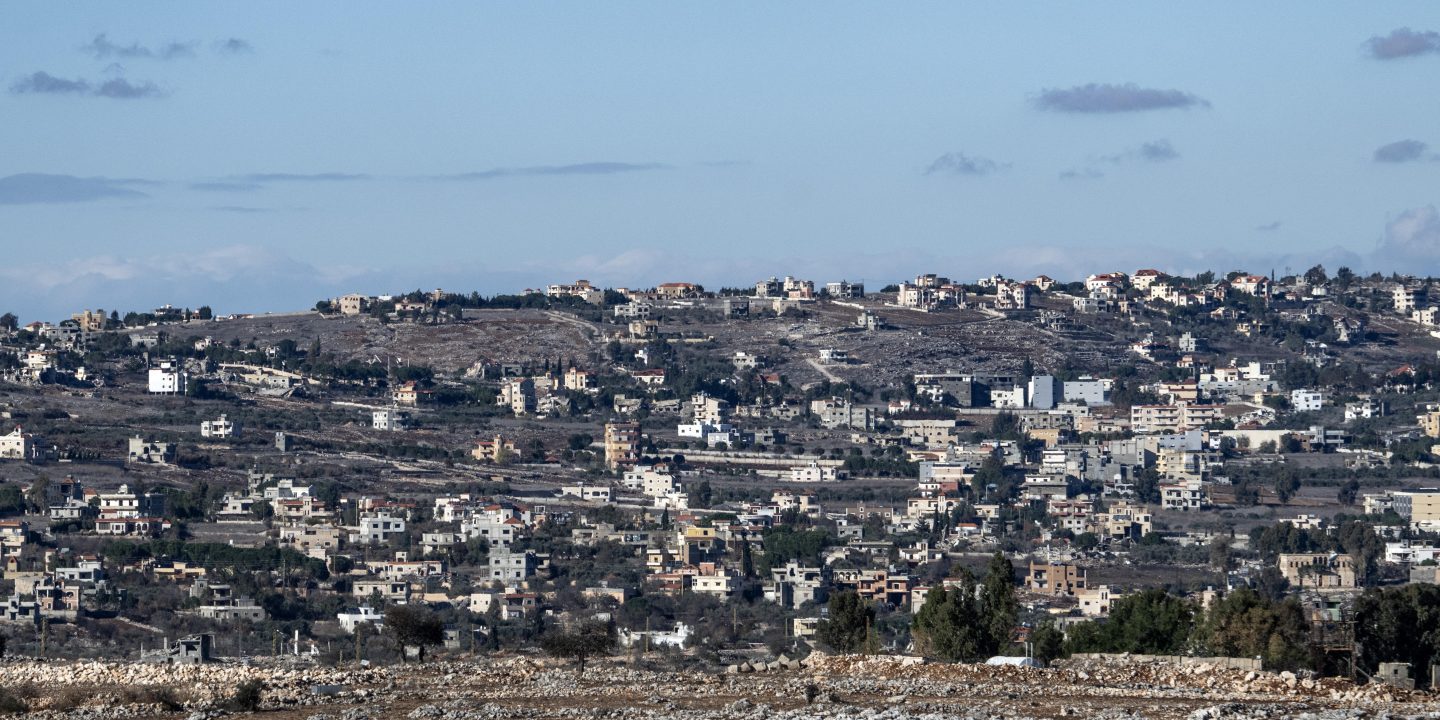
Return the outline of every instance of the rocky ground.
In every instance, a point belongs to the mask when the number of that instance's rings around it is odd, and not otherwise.
[[[1402,691],[1382,686],[1356,687],[1342,680],[1196,666],[1084,661],[1056,669],[907,663],[899,658],[829,657],[763,672],[714,672],[666,670],[618,661],[595,662],[580,676],[573,667],[549,661],[518,658],[360,669],[219,664],[183,667],[116,663],[43,663],[15,660],[0,665],[0,687],[25,700],[33,717],[73,720],[161,717],[207,720],[224,716],[306,720],[375,720],[404,717],[420,720],[475,720],[494,718],[751,718],[762,720],[789,718],[1182,718],[1357,718],[1440,717],[1440,700],[1428,693]],[[222,706],[238,685],[254,678],[264,683],[263,708],[256,713],[232,712]]]

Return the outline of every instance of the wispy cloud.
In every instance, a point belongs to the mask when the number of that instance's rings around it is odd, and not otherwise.
[[[1254,228],[1257,232],[1271,232],[1278,231],[1282,226],[1282,222],[1278,220],[1259,225]]]
[[[1078,180],[1099,179],[1105,177],[1105,173],[1094,167],[1083,167],[1070,169],[1063,171],[1059,174],[1059,179],[1064,180]]]
[[[431,176],[432,180],[464,181],[494,179],[512,177],[537,176],[607,175],[672,169],[670,165],[658,163],[602,162],[590,162],[565,165],[495,168],[487,170],[447,175]]]
[[[1402,27],[1391,31],[1388,35],[1371,37],[1365,44],[1374,60],[1391,60],[1432,53],[1440,53],[1440,32],[1430,31],[1415,31],[1408,27]]]
[[[103,83],[96,89],[95,94],[99,96],[122,99],[132,99],[161,97],[165,94],[155,85],[149,82],[133,83],[123,78],[114,78]]]
[[[195,57],[196,42],[169,42],[153,48],[134,42],[124,45],[111,42],[106,33],[101,33],[80,48],[97,59],[108,59],[113,58],[170,60]]]
[[[90,90],[90,84],[81,78],[73,80],[55,77],[44,71],[38,71],[18,79],[10,85],[10,91],[15,94],[88,94]]]
[[[224,55],[239,55],[252,54],[254,51],[252,44],[241,38],[232,37],[225,40],[214,43],[214,48],[217,53]]]
[[[1065,180],[1088,179],[1097,179],[1106,176],[1101,166],[1116,166],[1133,162],[1154,163],[1168,162],[1179,158],[1180,154],[1168,139],[1159,139],[1116,153],[1089,158],[1084,166],[1067,170],[1060,173],[1060,178]]]
[[[1090,83],[1065,89],[1044,89],[1035,101],[1036,106],[1042,110],[1070,113],[1118,113],[1177,108],[1209,107],[1209,102],[1197,96],[1180,90],[1143,88],[1133,83],[1119,85]]]
[[[144,198],[146,194],[126,186],[146,183],[146,181],[34,173],[23,173],[0,178],[0,205],[43,204],[86,202],[111,198]]]
[[[152,82],[132,82],[122,77],[113,78],[95,86],[85,79],[70,79],[55,77],[44,71],[37,71],[16,80],[10,87],[10,93],[15,94],[53,94],[104,97],[118,99],[162,98],[166,94]]]
[[[971,156],[961,152],[951,152],[940,156],[930,164],[924,172],[924,175],[941,174],[950,175],[985,176],[1008,168],[1009,164],[1003,164],[982,156]]]
[[[1179,154],[1168,140],[1163,139],[1152,142],[1148,142],[1141,145],[1137,153],[1139,157],[1147,161],[1160,162],[1177,159]]]
[[[370,175],[333,172],[310,174],[278,173],[259,173],[231,176],[231,180],[239,181],[243,183],[258,184],[280,182],[341,182],[366,180],[370,179]]]
[[[1412,139],[1404,139],[1384,145],[1376,149],[1373,154],[1373,161],[1380,163],[1403,163],[1427,159],[1440,160],[1440,156],[1425,154],[1428,148],[1427,144],[1421,141]]]
[[[192,190],[206,192],[251,192],[259,190],[264,186],[257,183],[231,182],[195,182],[189,184],[188,188]]]

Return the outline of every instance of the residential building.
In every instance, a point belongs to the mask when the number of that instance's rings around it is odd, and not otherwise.
[[[855,405],[849,401],[836,397],[834,398],[813,400],[810,404],[810,413],[818,417],[821,426],[832,429],[839,428],[846,428],[869,431],[874,429],[876,420],[874,408]]]
[[[366,515],[359,518],[359,525],[349,538],[351,543],[360,545],[379,544],[386,544],[403,536],[406,529],[406,521],[402,518],[392,516],[388,513],[381,512]]]
[[[1162,484],[1160,490],[1162,506],[1166,509],[1187,511],[1192,510],[1198,510],[1206,506],[1203,482],[1198,479],[1188,479],[1179,482]]]
[[[1392,509],[1403,519],[1415,526],[1440,531],[1440,489],[1427,488],[1413,491],[1394,491],[1390,493],[1393,504]]]
[[[239,433],[238,425],[229,419],[224,413],[217,420],[201,421],[200,430],[202,437],[216,439],[228,439],[233,438]]]
[[[378,408],[371,411],[372,429],[382,431],[396,431],[405,430],[407,414],[397,408]]]
[[[1131,428],[1135,434],[1170,433],[1202,428],[1210,423],[1223,419],[1223,405],[1195,404],[1180,402],[1169,405],[1136,405],[1131,408]]]
[[[538,567],[538,559],[534,551],[515,552],[505,551],[491,551],[488,560],[491,580],[505,582],[521,582],[535,575]]]
[[[633,466],[640,456],[640,427],[638,423],[630,422],[613,422],[605,424],[604,439],[605,460],[608,467],[613,470]]]
[[[1291,392],[1291,401],[1292,409],[1297,412],[1319,412],[1323,407],[1324,393],[1318,390],[1302,389],[1296,389]]]
[[[358,315],[364,312],[368,304],[369,298],[366,296],[358,294],[348,294],[337,298],[336,303],[342,315]]]
[[[188,373],[177,359],[169,358],[160,361],[148,370],[148,392],[155,394],[183,395],[187,392],[188,384]]]
[[[471,452],[472,457],[481,462],[492,463],[502,462],[507,458],[514,458],[517,451],[516,445],[511,441],[505,440],[501,435],[495,435],[493,439],[477,441],[477,445]]]
[[[1367,420],[1382,417],[1387,414],[1388,408],[1385,402],[1369,396],[1363,396],[1357,400],[1345,404],[1345,421],[1350,422],[1358,420]]]
[[[1334,590],[1352,589],[1357,587],[1354,559],[1348,554],[1324,553],[1279,554],[1277,561],[1282,576],[1294,587],[1299,589]]]
[[[128,440],[127,462],[131,464],[165,464],[173,461],[175,456],[175,444],[148,440],[137,436]]]
[[[1063,563],[1038,563],[1031,561],[1027,575],[1027,587],[1031,590],[1039,593],[1051,595],[1075,595],[1086,588],[1086,573],[1084,567]]]
[[[791,482],[832,482],[841,479],[843,474],[837,466],[823,466],[817,461],[812,461],[807,465],[790,468],[789,478]]]
[[[0,459],[32,461],[38,459],[39,455],[38,447],[34,437],[24,431],[22,427],[17,425],[11,432],[0,437]]]
[[[1402,315],[1408,315],[1420,305],[1424,296],[1421,290],[1400,285],[1392,289],[1392,299],[1395,311]]]

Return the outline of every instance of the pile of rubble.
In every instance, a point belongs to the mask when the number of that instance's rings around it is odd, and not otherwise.
[[[0,663],[0,688],[38,688],[27,700],[39,716],[56,720],[104,720],[161,716],[202,720],[218,717],[238,684],[256,679],[264,685],[263,702],[265,709],[294,709],[310,720],[371,720],[407,716],[416,720],[473,720],[507,718],[728,718],[782,719],[911,718],[1138,717],[1208,720],[1233,717],[1289,717],[1311,712],[1317,718],[1363,717],[1372,711],[1408,715],[1440,711],[1430,694],[1377,685],[1357,687],[1345,681],[1220,667],[1117,660],[1074,660],[1055,668],[928,663],[919,658],[886,656],[829,656],[814,654],[804,659],[742,664],[722,672],[648,669],[616,659],[593,663],[584,673],[557,661],[517,657],[366,668],[339,668],[228,664],[181,666],[109,662],[50,663],[29,661]],[[164,703],[136,688],[165,688]]]

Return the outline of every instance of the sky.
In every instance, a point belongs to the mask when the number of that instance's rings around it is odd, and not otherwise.
[[[1299,272],[1311,266],[1440,275],[1440,4],[1281,2],[824,3],[136,2],[6,2],[0,14],[0,311],[51,321],[80,310],[210,305],[219,313],[291,310],[346,292],[387,293],[421,288],[500,293],[583,278],[608,286],[647,286],[668,280],[739,287],[773,275],[865,281],[872,289],[928,271],[968,281],[995,273],[1068,280],[1107,270]]]

